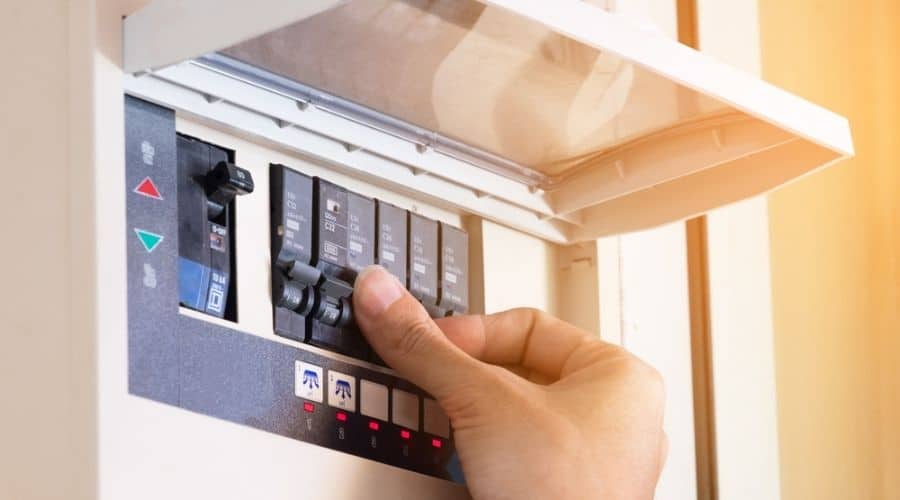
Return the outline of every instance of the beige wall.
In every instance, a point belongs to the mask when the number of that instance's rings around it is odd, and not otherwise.
[[[795,183],[769,197],[780,447],[783,499],[900,498],[900,405],[898,401],[898,285],[898,212],[900,205],[897,168],[900,163],[900,77],[897,52],[900,40],[895,24],[900,17],[900,4],[890,0],[759,0],[764,78],[851,118],[858,154],[857,158]]]
[[[91,101],[85,91],[90,75],[88,41],[94,9],[91,1],[51,1],[33,2],[0,2],[0,64],[3,68],[0,97],[0,148],[3,152],[4,195],[0,197],[0,212],[3,218],[0,240],[0,333],[3,339],[0,358],[0,499],[81,499],[95,496],[93,476],[96,471],[93,370],[91,324],[93,320],[92,203],[92,177],[89,146]]]

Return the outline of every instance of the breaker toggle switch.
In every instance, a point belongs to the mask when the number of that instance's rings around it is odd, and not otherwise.
[[[317,297],[316,289],[310,286],[306,286],[277,274],[273,276],[273,295],[276,307],[287,309],[303,316],[310,314],[314,310]]]
[[[352,307],[349,298],[344,297],[340,298],[336,298],[328,296],[321,296],[315,319],[320,322],[331,327],[338,328],[350,328],[353,324],[353,320]]]
[[[283,263],[279,260],[279,265],[283,270],[291,279],[308,286],[315,286],[319,284],[322,279],[322,271],[314,267],[296,260],[293,260],[288,263]]]
[[[254,182],[250,172],[226,161],[221,161],[204,177],[207,191],[208,217],[211,221],[220,216],[227,205],[233,201],[236,196],[252,193],[254,189]]]

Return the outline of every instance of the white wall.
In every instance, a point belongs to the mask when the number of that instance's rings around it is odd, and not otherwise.
[[[696,461],[691,353],[691,334],[685,223],[680,222],[651,230],[603,239],[598,242],[600,285],[601,336],[610,341],[618,341],[626,348],[651,364],[661,373],[666,384],[666,409],[664,426],[670,442],[669,456],[657,487],[656,498],[668,500],[697,498]],[[635,17],[672,38],[677,38],[677,6],[675,0],[615,0],[615,12]]]
[[[621,335],[622,345],[655,367],[664,377],[666,388],[666,409],[664,427],[669,439],[669,456],[657,487],[657,499],[697,499],[693,394],[691,354],[691,332],[688,284],[686,234],[684,223],[676,223],[664,227],[620,237],[621,321]]]
[[[487,314],[517,307],[534,307],[553,314],[557,314],[557,247],[540,239],[488,221],[481,221],[483,242],[484,288],[484,309]]]
[[[36,2],[0,2],[0,64],[4,68],[0,82],[0,148],[3,152],[4,195],[0,197],[0,211],[3,215],[0,257],[0,335],[3,339],[0,356],[0,499],[52,498],[89,498],[94,494],[92,477],[96,470],[93,416],[96,400],[93,384],[92,300],[93,294],[91,185],[89,148],[81,141],[83,129],[90,130],[89,116],[82,115],[87,74],[85,33],[90,31],[91,3],[51,0]]]
[[[708,263],[714,410],[717,445],[718,498],[741,500],[780,499],[780,484],[774,350],[767,205],[765,198],[757,198],[712,212],[707,218]],[[760,74],[759,26],[756,0],[697,0],[699,49],[723,61],[752,73]]]

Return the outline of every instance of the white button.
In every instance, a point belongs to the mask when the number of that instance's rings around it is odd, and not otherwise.
[[[323,391],[324,381],[322,368],[317,366],[299,361],[295,361],[295,396],[320,403],[323,403]]]
[[[356,397],[355,393],[356,389],[355,378],[349,375],[329,370],[328,387],[328,404],[331,406],[341,408],[352,412],[356,412]]]
[[[394,389],[392,393],[393,399],[392,418],[394,423],[412,430],[419,431],[419,413],[418,396],[408,392]]]
[[[432,399],[424,399],[424,431],[427,433],[449,439],[450,435],[450,425],[448,417],[438,403]]]
[[[365,380],[360,380],[360,411],[363,415],[379,419],[384,421],[388,421],[388,389],[386,386]]]

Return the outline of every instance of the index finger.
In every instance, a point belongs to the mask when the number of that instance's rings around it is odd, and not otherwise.
[[[590,344],[598,343],[603,344],[596,336],[539,310],[520,308],[489,315],[455,316],[436,320],[437,324],[451,341],[468,354],[487,363],[502,365],[518,365],[546,376],[557,379],[567,371],[566,364],[579,349]]]

